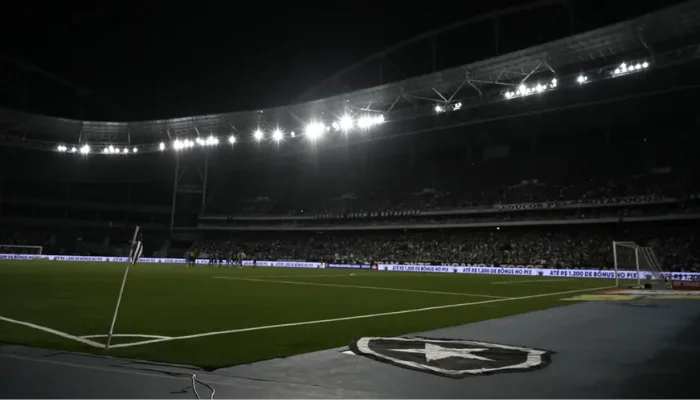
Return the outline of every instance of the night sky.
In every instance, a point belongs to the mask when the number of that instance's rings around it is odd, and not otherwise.
[[[414,3],[385,0],[322,3],[314,2],[150,2],[27,2],[4,9],[1,29],[4,41],[0,55],[29,63],[88,89],[95,97],[79,95],[63,86],[31,74],[30,86],[22,86],[25,77],[15,65],[8,67],[8,60],[0,60],[5,76],[5,106],[16,108],[28,103],[27,109],[73,117],[74,104],[89,97],[88,103],[105,102],[118,113],[102,114],[89,107],[84,119],[152,119],[261,108],[287,104],[303,92],[344,67],[398,42],[440,26],[487,12],[525,3],[505,0],[482,2],[431,1]],[[579,0],[577,4],[577,31],[621,20],[677,1],[620,2]],[[524,14],[519,22],[504,28],[504,39],[530,35],[543,37],[567,24],[566,15],[552,19],[551,14],[540,20]],[[475,33],[466,47],[479,55],[481,33]],[[411,64],[411,57],[405,55],[396,63]],[[458,51],[459,41],[453,40],[448,47]],[[43,106],[51,102],[53,108]]]

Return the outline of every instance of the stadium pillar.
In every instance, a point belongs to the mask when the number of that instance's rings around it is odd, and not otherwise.
[[[2,177],[0,177],[0,222],[2,219],[3,201],[3,196],[4,178]]]
[[[173,182],[173,187],[170,230],[172,232],[176,223],[188,226],[196,226],[195,218],[198,212],[204,212],[206,205],[206,189],[208,178],[209,155],[205,155],[204,169],[201,165],[202,161],[198,154],[193,154],[175,153],[175,164]],[[196,197],[201,195],[201,199]]]
[[[175,156],[174,180],[173,183],[172,206],[171,210],[170,231],[172,233],[174,229],[175,216],[176,208],[177,196],[179,176],[179,156],[176,151]]]
[[[203,177],[201,201],[201,214],[204,214],[206,208],[207,190],[208,173],[209,159],[209,153],[206,153],[205,158],[204,170]]]

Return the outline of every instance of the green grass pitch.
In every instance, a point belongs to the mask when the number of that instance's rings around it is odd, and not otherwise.
[[[182,265],[140,264],[130,269],[112,344],[133,345],[105,350],[73,339],[86,338],[100,345],[107,339],[91,335],[105,335],[108,331],[125,265],[99,263],[43,261],[4,261],[0,262],[0,318],[0,342],[199,366],[210,369],[343,346],[355,337],[401,335],[570,304],[561,300],[592,289],[612,286],[613,281],[597,279],[532,278],[509,276],[387,272],[327,269],[186,267]],[[68,337],[44,331],[42,327],[65,333]],[[149,335],[158,337],[128,337],[122,335]],[[40,327],[21,325],[19,321]],[[139,344],[149,339],[157,342]]]

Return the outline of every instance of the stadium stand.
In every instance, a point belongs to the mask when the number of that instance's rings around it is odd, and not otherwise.
[[[369,157],[361,170],[353,170],[351,165],[337,165],[329,170],[308,172],[293,180],[277,180],[290,165],[277,163],[258,179],[247,179],[244,185],[224,188],[208,208],[217,211],[200,215],[199,227],[170,235],[168,228],[170,191],[167,181],[126,183],[122,182],[55,182],[8,178],[3,183],[1,244],[45,246],[44,252],[59,254],[112,255],[125,253],[131,224],[138,223],[145,227],[146,254],[181,257],[187,249],[196,248],[201,257],[243,251],[250,257],[274,260],[439,263],[471,263],[541,265],[553,268],[611,267],[611,240],[629,240],[653,244],[670,270],[698,270],[698,247],[694,234],[700,214],[698,163],[692,150],[700,144],[691,119],[685,119],[676,133],[669,134],[667,119],[657,119],[642,132],[593,133],[582,137],[561,134],[557,131],[538,136],[537,148],[516,143],[508,148],[508,154],[487,155],[493,147],[481,146],[479,155],[467,155],[464,148],[416,153],[408,158],[402,153]]]
[[[691,119],[675,133],[669,134],[669,127],[683,125],[663,118],[640,132],[632,128],[612,134],[592,134],[577,138],[556,132],[538,137],[543,144],[535,149],[515,149],[509,157],[464,156],[463,149],[412,157],[408,163],[403,155],[372,160],[365,173],[348,182],[340,176],[326,175],[326,182],[305,178],[288,187],[257,180],[234,192],[236,196],[227,199],[230,215],[210,214],[200,217],[200,226],[214,232],[194,246],[204,254],[240,251],[259,259],[342,262],[467,263],[538,265],[554,268],[612,268],[612,240],[630,240],[655,246],[665,266],[675,271],[694,271],[700,268],[695,234],[700,211],[697,159],[691,150],[700,144]]]

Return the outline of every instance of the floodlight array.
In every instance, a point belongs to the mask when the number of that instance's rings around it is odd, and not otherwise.
[[[624,62],[620,64],[617,68],[612,71],[611,74],[614,77],[622,76],[634,73],[639,72],[648,68],[650,64],[646,61],[639,61],[641,62],[632,63],[628,64]]]
[[[509,99],[520,98],[551,91],[557,88],[558,82],[556,77],[547,82],[537,82],[533,84],[528,84],[524,83],[519,84],[515,90],[507,90],[504,94],[504,98]],[[597,80],[601,80],[610,77],[617,77],[627,75],[648,69],[650,66],[649,62],[645,60],[640,60],[632,63],[623,62],[618,66],[609,72],[609,75],[602,75]],[[593,81],[589,76],[581,74],[576,77],[576,82],[580,85],[586,84]],[[438,105],[435,111],[440,112],[443,110],[438,110]]]
[[[345,114],[329,125],[317,120],[312,121],[303,128],[303,136],[313,142],[320,140],[328,133],[339,132],[346,134],[355,131],[367,131],[385,122],[384,116],[380,114],[371,114],[354,117],[349,114]],[[209,135],[205,137],[199,136],[195,138],[178,138],[169,143],[162,142],[158,144],[158,150],[163,151],[170,150],[183,151],[195,148],[213,148],[224,142],[228,142],[231,146],[238,143],[239,139],[236,135],[224,136]],[[260,127],[254,130],[251,135],[253,141],[258,142],[269,139],[277,144],[288,138],[297,138],[297,133],[293,131],[287,132],[278,126],[271,130],[266,130]],[[138,153],[138,147],[119,146],[111,144],[104,144],[98,153],[109,155]],[[90,146],[86,144],[78,148],[60,144],[56,146],[56,151],[61,152],[88,154],[92,151]]]
[[[292,130],[286,130],[279,126],[272,129],[260,127],[253,130],[249,135],[241,134],[226,136],[199,136],[192,138],[177,138],[168,143],[162,142],[157,145],[157,149],[161,151],[171,150],[179,152],[195,148],[213,148],[226,141],[232,146],[242,141],[251,141],[256,142],[269,141],[279,144],[288,139],[303,137],[313,143],[320,141],[327,135],[334,133],[348,134],[358,131],[367,131],[385,122],[385,117],[379,113],[368,113],[364,115],[345,114],[329,124],[319,120],[312,120],[303,128],[299,134]],[[631,62],[623,62],[600,73],[594,73],[590,75],[580,74],[574,78],[568,77],[562,77],[564,84],[575,82],[579,86],[609,78],[624,76],[644,71],[650,68],[651,64],[645,60],[638,60]],[[527,98],[556,90],[561,85],[556,76],[530,83],[526,79],[502,93],[504,99],[509,100],[519,98]],[[123,154],[134,154],[139,152],[139,147],[118,146],[113,144],[97,145],[98,153],[109,155]],[[459,101],[453,101],[449,100],[434,105],[434,110],[437,114],[462,110],[463,104]],[[69,146],[59,143],[55,148],[57,152],[68,153],[90,154],[92,150],[88,143],[80,146]],[[154,148],[152,143],[140,146],[144,150],[150,150]]]
[[[123,154],[138,153],[138,149],[137,147],[133,147],[130,151],[128,147],[119,148],[112,145],[103,148],[102,151],[103,154]]]
[[[462,103],[460,102],[451,103],[447,102],[449,103],[435,105],[435,109],[434,107],[436,113],[441,113],[460,110],[462,107]]]
[[[555,89],[558,84],[557,78],[552,78],[549,82],[541,83],[539,82],[535,84],[529,85],[522,83],[518,86],[516,90],[512,91],[506,91],[505,95],[506,99],[510,99],[520,97],[524,97],[532,95],[537,93],[541,93]]]

